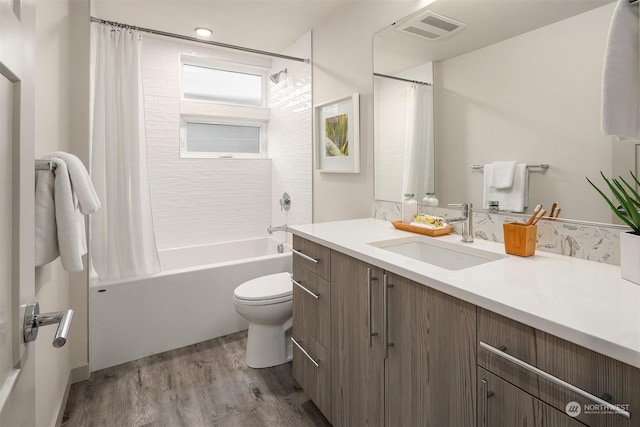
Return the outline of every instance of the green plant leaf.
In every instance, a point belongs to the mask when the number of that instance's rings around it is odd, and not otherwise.
[[[636,211],[640,206],[640,195],[625,179],[620,176],[619,178],[624,184],[627,188],[631,194],[631,201],[636,207]]]
[[[632,223],[629,219],[620,213],[617,208],[607,196],[587,177],[586,178],[590,184],[603,198],[610,207],[615,215],[622,221],[634,230],[634,232],[639,233],[640,231],[640,225],[636,225]]]

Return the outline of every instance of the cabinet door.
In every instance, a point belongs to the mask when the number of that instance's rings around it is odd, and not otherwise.
[[[476,313],[475,306],[425,286],[392,274],[388,274],[388,339],[390,343],[386,368],[386,382],[387,426],[470,426],[475,424],[476,412]]]
[[[331,309],[332,321],[331,328],[332,388],[333,392],[332,408],[333,414],[332,421],[335,426],[382,426],[384,421],[384,349],[382,341],[382,271],[340,253],[331,251]],[[373,279],[368,281],[369,273]]]
[[[478,426],[483,427],[542,426],[565,427],[585,427],[582,423],[496,376],[478,366]]]

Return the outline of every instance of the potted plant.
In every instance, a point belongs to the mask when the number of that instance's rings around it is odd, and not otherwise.
[[[608,179],[601,171],[600,173],[619,205],[618,208],[588,177],[587,180],[605,200],[617,217],[631,228],[631,231],[620,233],[620,249],[621,275],[625,279],[640,285],[640,214],[638,211],[640,208],[640,194],[622,177]],[[630,171],[631,176],[636,185],[640,186],[640,183],[635,175]]]

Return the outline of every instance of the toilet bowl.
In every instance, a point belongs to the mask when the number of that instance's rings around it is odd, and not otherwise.
[[[247,366],[254,368],[263,368],[279,365],[291,360],[292,352],[289,338],[291,333],[293,308],[291,274],[286,272],[264,276],[250,280],[240,285],[234,290],[233,301],[237,313],[248,320],[249,324],[246,353],[245,359]]]

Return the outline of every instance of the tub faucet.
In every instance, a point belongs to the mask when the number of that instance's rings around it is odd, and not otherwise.
[[[270,226],[269,226],[267,230],[269,234],[274,234],[272,233],[278,231],[282,231],[289,232],[288,227],[285,223],[285,225],[276,227]]]
[[[462,237],[461,241],[465,243],[473,243],[473,218],[472,203],[465,202],[458,204],[450,204],[447,206],[454,207],[458,207],[462,208],[462,216],[457,218],[447,219],[447,222],[451,224],[452,223],[462,222]]]

